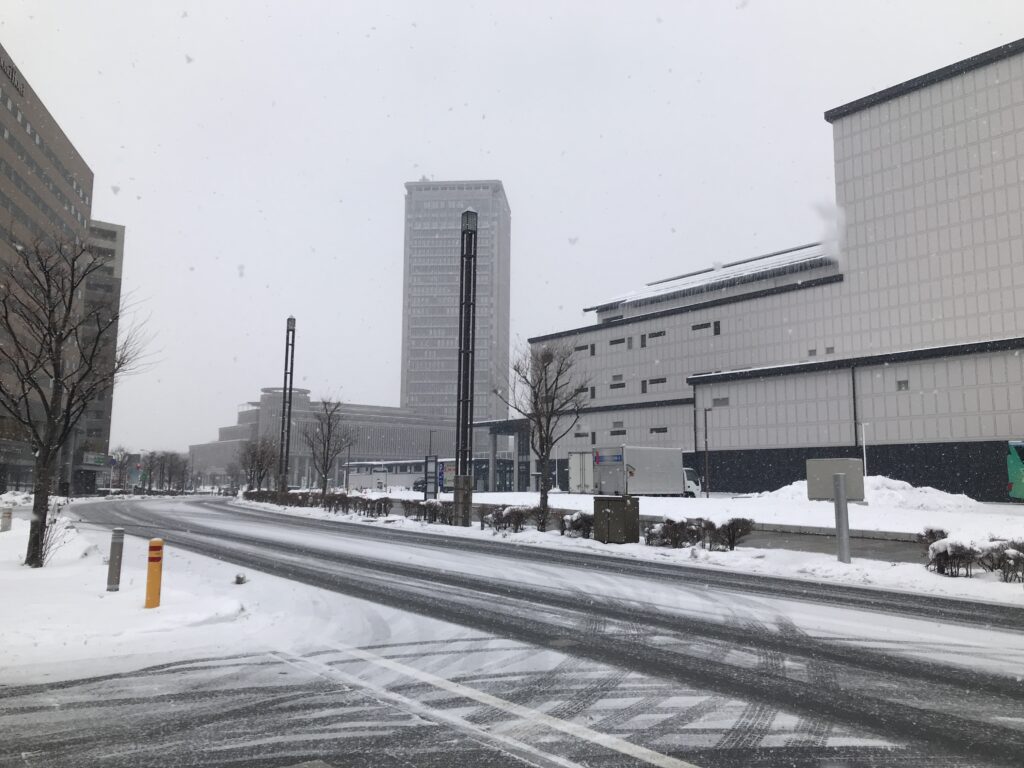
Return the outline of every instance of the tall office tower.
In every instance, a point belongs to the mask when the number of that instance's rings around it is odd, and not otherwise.
[[[12,243],[27,244],[49,237],[90,242],[93,246],[106,248],[115,255],[110,266],[86,285],[86,302],[117,302],[120,290],[120,269],[123,228],[94,222],[96,228],[90,228],[93,176],[91,170],[4,49],[0,46],[0,221],[0,258],[10,258]],[[106,401],[91,404],[77,434],[68,443],[65,454],[70,456],[59,470],[61,480],[73,480],[72,492],[88,492],[107,477],[106,457],[110,422],[109,395]],[[13,420],[0,414],[0,489],[30,487],[33,457],[21,431]]]
[[[472,207],[478,214],[474,421],[507,418],[507,407],[493,392],[507,387],[509,359],[510,273],[510,209],[501,181],[428,181],[406,183],[405,218],[401,406],[423,414],[452,419],[456,418],[461,212]]]

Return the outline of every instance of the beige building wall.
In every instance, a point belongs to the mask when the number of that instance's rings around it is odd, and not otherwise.
[[[1022,227],[1021,182],[1024,177],[1024,51],[858,109],[858,101],[825,114],[834,126],[836,201],[845,214],[845,283],[838,309],[849,354],[862,354],[1024,335],[1024,231]]]

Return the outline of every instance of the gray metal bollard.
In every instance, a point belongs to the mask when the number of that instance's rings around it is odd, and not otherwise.
[[[850,550],[849,524],[846,489],[846,475],[842,473],[833,474],[835,505],[836,531],[838,546],[838,560],[846,564],[851,563]]]
[[[107,592],[115,592],[119,591],[124,540],[124,528],[114,528],[112,534],[109,559],[108,564],[108,579]]]
[[[12,524],[12,519],[13,507],[5,505],[0,513],[0,532],[7,532],[11,530]]]

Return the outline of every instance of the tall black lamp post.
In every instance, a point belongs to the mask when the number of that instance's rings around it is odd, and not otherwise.
[[[294,316],[288,316],[286,330],[286,340],[281,412],[281,428],[279,444],[278,488],[281,493],[288,491],[288,479],[291,427],[292,395],[293,389],[295,338],[295,320]]]
[[[471,207],[462,213],[461,227],[460,298],[458,349],[458,374],[456,424],[455,516],[461,525],[469,527],[470,523],[472,503],[472,440],[474,377],[475,335],[476,264],[477,246],[477,214]]]

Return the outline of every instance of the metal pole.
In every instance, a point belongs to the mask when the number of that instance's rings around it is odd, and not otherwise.
[[[864,477],[866,478],[868,473],[867,464],[867,447],[866,442],[865,429],[868,424],[862,421],[861,426],[861,433],[863,472]]]
[[[286,326],[286,339],[284,373],[282,392],[281,430],[279,444],[278,488],[282,492],[286,492],[288,488],[288,472],[290,444],[292,397],[294,374],[295,318],[289,315]]]
[[[349,478],[351,459],[351,442],[347,448],[347,455],[345,471],[345,486],[346,494],[349,490]]]
[[[705,469],[704,479],[705,487],[705,497],[710,498],[710,477],[709,460],[708,437],[708,414],[712,409],[708,408],[704,408],[704,447]]]
[[[842,473],[837,473],[833,475],[835,503],[836,530],[838,546],[838,560],[846,564],[851,563],[850,552],[848,511],[846,492],[846,475]]]
[[[475,338],[476,261],[477,251],[477,213],[471,209],[466,209],[461,216],[461,237],[458,378],[457,382],[455,515],[457,524],[469,526],[471,513],[473,477],[472,458]]]
[[[119,591],[124,541],[124,529],[118,527],[113,529],[112,533],[108,563],[107,592],[115,592]]]

